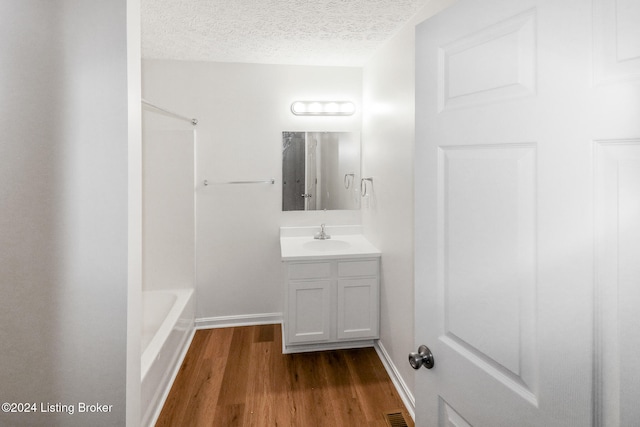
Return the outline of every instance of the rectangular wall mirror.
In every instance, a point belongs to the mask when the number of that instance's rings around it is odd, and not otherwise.
[[[354,210],[360,208],[360,134],[356,132],[329,132],[285,131],[282,135],[283,170],[282,199],[282,211],[321,210]]]

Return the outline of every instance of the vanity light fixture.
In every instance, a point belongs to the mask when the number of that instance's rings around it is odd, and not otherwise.
[[[347,116],[355,114],[355,103],[348,101],[294,101],[291,106],[291,110],[294,115],[331,116]]]

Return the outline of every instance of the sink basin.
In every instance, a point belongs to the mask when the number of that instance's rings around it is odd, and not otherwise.
[[[349,248],[352,245],[348,242],[339,240],[328,239],[330,240],[315,240],[307,242],[303,244],[303,248],[308,250],[317,251],[328,251],[341,250]]]
[[[382,253],[364,237],[359,226],[336,226],[328,230],[332,236],[330,239],[324,240],[314,239],[313,237],[318,231],[317,227],[301,227],[281,228],[280,245],[282,262],[292,261],[319,260],[351,258],[379,257]]]

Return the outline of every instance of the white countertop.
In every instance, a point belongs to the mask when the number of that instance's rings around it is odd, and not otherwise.
[[[326,231],[332,238],[325,240],[316,240],[313,236],[319,231],[319,227],[289,228],[282,228],[280,240],[282,261],[345,258],[379,257],[382,253],[375,247],[361,234],[343,234],[358,231],[358,227],[333,227],[327,226]]]

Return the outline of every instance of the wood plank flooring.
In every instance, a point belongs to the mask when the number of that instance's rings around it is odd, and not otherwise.
[[[280,325],[257,326],[202,330],[197,331],[158,420],[156,426],[164,427],[187,426],[288,426],[292,427],[347,426],[388,427],[384,414],[391,411],[402,412],[410,426],[412,421],[375,351],[371,348],[283,355]]]

